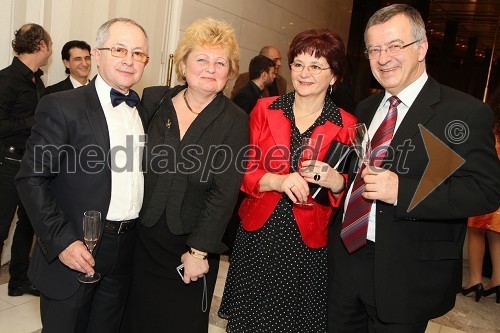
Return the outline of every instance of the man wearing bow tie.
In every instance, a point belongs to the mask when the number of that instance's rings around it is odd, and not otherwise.
[[[44,333],[55,332],[118,332],[130,280],[132,256],[136,237],[134,227],[143,201],[143,178],[140,168],[142,157],[141,145],[145,142],[144,129],[146,125],[137,94],[130,88],[140,80],[148,60],[148,41],[144,29],[134,21],[122,18],[109,20],[99,28],[92,55],[98,66],[98,75],[85,87],[46,96],[40,101],[36,113],[36,124],[33,128],[16,182],[20,196],[31,220],[37,237],[37,244],[29,269],[29,277],[41,293],[40,308]],[[83,243],[82,219],[84,211],[100,210],[102,218],[102,233],[92,256]],[[77,278],[80,272],[89,274],[100,273],[101,278],[97,283],[83,284]]]

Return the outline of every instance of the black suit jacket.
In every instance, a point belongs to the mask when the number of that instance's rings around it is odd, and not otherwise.
[[[30,264],[28,274],[30,279],[44,295],[56,299],[64,299],[74,294],[80,285],[77,279],[78,272],[71,270],[58,259],[58,255],[72,243],[77,240],[83,240],[82,220],[83,212],[89,210],[99,210],[104,218],[107,214],[111,196],[111,173],[107,159],[110,148],[109,134],[106,119],[95,88],[95,79],[84,87],[46,96],[39,102],[35,117],[36,123],[32,130],[16,181],[18,192],[29,216],[37,238],[37,243]],[[96,251],[96,261],[99,261],[99,251]],[[141,114],[141,106],[137,105],[138,110]]]
[[[252,82],[254,81],[249,81],[236,95],[233,99],[233,102],[244,110],[247,114],[251,114],[250,113],[256,104],[258,99],[262,96],[262,92],[256,90],[260,89]]]
[[[249,139],[248,116],[221,93],[200,113],[190,126],[180,143],[175,111],[171,99],[186,86],[178,86],[171,89],[161,86],[144,89],[142,101],[144,107],[151,112],[158,110],[148,129],[148,140],[145,156],[145,190],[143,207],[140,215],[141,223],[148,228],[155,225],[164,214],[170,231],[174,234],[189,234],[187,245],[210,253],[220,253],[226,249],[221,240],[236,203],[245,167],[243,160]],[[152,170],[160,158],[164,161],[156,170]],[[161,157],[160,147],[167,153]]]
[[[500,164],[495,149],[495,143],[492,128],[492,111],[487,105],[466,94],[442,85],[429,77],[392,139],[391,146],[394,152],[394,162],[382,164],[384,167],[396,173],[399,178],[397,206],[378,201],[376,207],[375,292],[377,310],[380,320],[388,322],[405,323],[426,321],[444,314],[454,306],[456,293],[461,289],[462,267],[462,251],[466,229],[467,217],[487,213],[497,209],[500,202],[500,186],[499,182]],[[428,162],[428,158],[419,128],[420,123],[464,159],[466,162],[409,213],[408,208]],[[353,264],[340,238],[343,204],[334,218],[330,233],[330,269],[336,270]],[[367,98],[358,105],[356,112],[359,121],[369,125],[384,95],[379,94]],[[451,132],[446,127],[455,124],[465,125],[469,137],[461,143],[448,141]],[[351,172],[350,181],[356,176]]]
[[[46,95],[57,92],[74,89],[73,85],[70,79],[70,76],[67,76],[67,78],[53,85],[49,86],[45,89],[45,91],[44,95]]]

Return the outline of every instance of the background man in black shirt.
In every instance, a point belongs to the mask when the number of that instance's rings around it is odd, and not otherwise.
[[[13,60],[11,65],[0,71],[0,254],[10,228],[17,206],[18,208],[18,220],[11,249],[10,278],[8,289],[8,296],[20,296],[26,293],[39,295],[38,290],[34,288],[27,276],[27,271],[29,263],[29,255],[33,240],[33,229],[24,208],[21,203],[14,182],[14,178],[20,167],[20,162],[25,150],[25,144],[30,135],[31,128],[34,123],[34,114],[38,101],[43,94],[45,87],[40,77],[43,73],[40,67],[46,65],[52,52],[52,41],[50,35],[40,26],[36,24],[26,24],[16,31],[12,46],[17,55]]]

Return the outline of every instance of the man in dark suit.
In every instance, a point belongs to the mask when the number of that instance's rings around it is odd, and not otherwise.
[[[286,93],[287,83],[286,79],[279,75],[279,69],[282,63],[281,61],[282,59],[280,51],[276,48],[272,46],[265,46],[260,50],[259,55],[262,55],[274,61],[275,65],[275,71],[276,77],[272,84],[264,89],[263,93],[263,97],[276,96],[282,95]],[[233,99],[240,90],[250,81],[249,72],[246,72],[239,75],[236,80],[231,93],[231,99]]]
[[[239,106],[248,114],[250,114],[258,99],[263,97],[263,90],[272,84],[276,76],[274,71],[275,69],[275,63],[270,59],[261,55],[259,55],[251,59],[249,66],[249,76],[250,80],[236,95],[233,99],[233,102]]]
[[[13,59],[12,64],[0,71],[0,258],[5,239],[7,239],[10,227],[17,209],[18,220],[13,238],[11,250],[11,259],[9,267],[10,278],[8,288],[8,296],[21,296],[26,293],[39,295],[39,291],[35,289],[29,280],[27,274],[34,233],[28,217],[19,197],[14,181],[14,177],[19,170],[20,164],[31,129],[34,123],[34,115],[38,101],[43,94],[44,85],[41,79],[43,71],[39,68],[46,65],[52,52],[52,41],[50,36],[44,28],[36,24],[26,24],[16,31],[12,46],[17,55]]]
[[[361,172],[351,172],[351,182],[345,201],[334,217],[329,236],[329,332],[425,332],[428,320],[444,314],[453,308],[456,294],[461,288],[462,264],[462,250],[465,234],[467,217],[494,211],[499,205],[499,185],[500,164],[495,152],[491,108],[472,97],[440,84],[426,74],[425,58],[428,47],[424,23],[418,11],[408,5],[396,4],[381,9],[370,18],[365,31],[366,54],[369,59],[372,73],[385,89],[385,93],[372,96],[361,102],[355,111],[359,122],[367,123],[373,150],[371,167],[360,167]],[[430,161],[427,152],[440,146],[439,158],[447,153],[457,154],[466,161],[461,165],[450,166],[452,160]],[[420,183],[427,188],[426,196],[410,205]],[[424,131],[430,131],[442,143],[424,144]],[[448,168],[449,176],[435,177],[436,167],[441,171]],[[427,164],[429,173],[424,175]]]
[[[20,196],[31,219],[37,238],[37,244],[29,269],[29,277],[41,292],[41,318],[44,332],[118,332],[131,277],[131,266],[136,237],[134,227],[143,201],[143,177],[140,169],[144,131],[138,95],[130,88],[140,80],[148,60],[148,46],[146,33],[142,27],[132,20],[121,18],[108,21],[99,28],[93,56],[98,66],[98,75],[85,87],[46,96],[41,100],[36,113],[36,124],[33,128],[16,182]],[[103,221],[102,234],[94,251],[95,260],[83,244],[82,219],[84,211],[97,210],[101,212]],[[98,283],[82,284],[76,279],[80,272],[92,275],[97,271],[102,277]]]
[[[66,74],[69,74],[67,78],[53,85],[47,87],[45,91],[45,95],[52,93],[76,88],[88,84],[89,80],[88,78],[91,70],[91,58],[90,53],[91,49],[89,43],[88,45],[85,41],[73,40],[65,43],[61,51],[62,59],[66,68],[65,70]]]

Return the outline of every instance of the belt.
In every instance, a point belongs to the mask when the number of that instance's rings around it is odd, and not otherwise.
[[[24,154],[25,150],[23,149],[16,148],[16,147],[5,144],[0,144],[0,152],[6,156],[16,160],[21,160]]]
[[[105,232],[115,234],[123,234],[128,232],[132,230],[135,226],[137,219],[131,219],[133,220],[117,221],[113,221],[105,220],[104,231]]]

